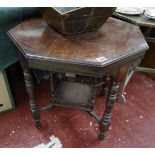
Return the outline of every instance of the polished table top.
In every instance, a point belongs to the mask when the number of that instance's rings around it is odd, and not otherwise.
[[[126,22],[112,18],[109,18],[103,26],[97,31],[89,32],[70,37],[64,36],[58,33],[48,26],[45,21],[41,18],[37,19],[28,20],[22,23],[9,31],[9,34],[12,39],[20,49],[26,57],[27,59],[42,60],[47,60],[59,62],[63,62],[71,64],[76,64],[76,63],[84,65],[101,67],[108,64],[112,63],[141,52],[148,49],[148,46],[138,26],[130,24]]]

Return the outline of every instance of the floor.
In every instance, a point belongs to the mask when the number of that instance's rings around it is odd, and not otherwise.
[[[50,139],[49,138],[53,135],[59,138],[64,148],[68,147],[73,148],[83,148],[87,147],[91,148],[104,147],[116,147],[155,147],[155,81],[154,81],[145,75],[141,73],[135,73],[128,85],[126,91],[126,104],[116,103],[113,110],[112,119],[112,124],[110,130],[106,139],[100,142],[97,137],[99,133],[98,126],[95,121],[87,112],[73,109],[65,108],[57,108],[41,113],[42,128],[38,130],[34,127],[32,118],[28,103],[28,98],[26,93],[24,84],[23,79],[13,83],[14,87],[15,99],[16,105],[16,109],[10,112],[2,113],[0,116],[0,125],[1,129],[0,134],[0,147],[33,147],[42,143],[48,143]],[[48,83],[45,79],[39,84],[41,85],[36,85],[36,89],[37,101],[39,101],[39,105],[45,105],[50,102],[50,93]],[[95,105],[95,109],[101,117],[103,110],[105,106],[102,101],[105,101],[105,97],[101,97],[98,93],[97,99]]]

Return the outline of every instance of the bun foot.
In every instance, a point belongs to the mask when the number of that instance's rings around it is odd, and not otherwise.
[[[100,133],[98,139],[100,140],[104,140],[106,136],[105,133]]]
[[[126,99],[124,93],[121,97],[121,103],[126,103]]]
[[[39,121],[37,122],[35,122],[35,126],[37,129],[41,128],[41,122]]]

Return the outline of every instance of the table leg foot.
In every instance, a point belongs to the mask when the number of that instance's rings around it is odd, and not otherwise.
[[[106,138],[106,134],[104,133],[100,133],[98,137],[99,140],[104,140]]]
[[[106,135],[107,137],[107,131],[108,133],[111,123],[109,119],[109,122],[103,122],[103,119],[102,119],[99,124],[100,131],[99,136],[99,140],[101,140],[105,139]],[[106,118],[110,119],[110,115]],[[105,117],[105,116],[104,115],[104,117]]]
[[[124,94],[122,94],[119,99],[119,102],[122,103],[126,103],[126,99]]]
[[[104,140],[106,138],[108,130],[109,130],[111,123],[111,122],[106,123],[102,121],[101,121],[99,125],[100,129],[99,138],[98,136],[99,140]]]
[[[41,122],[39,121],[35,121],[35,126],[37,129],[41,128]]]

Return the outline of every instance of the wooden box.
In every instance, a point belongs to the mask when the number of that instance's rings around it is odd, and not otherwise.
[[[114,7],[71,7],[42,7],[44,8],[40,8],[41,12],[41,13],[43,17],[49,25],[53,27],[56,31],[60,32],[66,35],[72,35],[88,31],[91,31],[99,29],[104,23],[113,13],[115,9]]]

